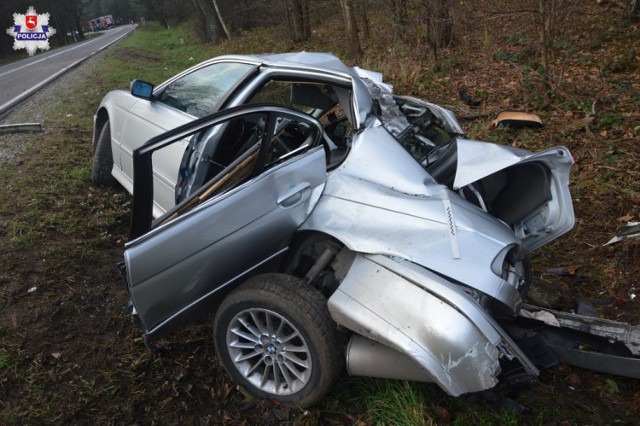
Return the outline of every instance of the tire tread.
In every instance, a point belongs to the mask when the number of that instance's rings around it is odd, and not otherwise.
[[[224,300],[218,310],[216,317],[214,331],[214,338],[219,356],[222,360],[219,346],[224,340],[218,325],[221,316],[230,308],[244,304],[252,300],[264,300],[273,302],[277,304],[285,300],[289,312],[278,312],[286,316],[295,318],[299,314],[306,315],[312,326],[312,330],[323,344],[318,349],[318,368],[322,371],[319,380],[314,389],[306,389],[300,392],[305,394],[296,399],[278,398],[284,404],[294,404],[304,407],[311,406],[325,395],[340,375],[343,369],[344,363],[343,349],[338,334],[337,328],[328,311],[326,298],[315,288],[307,284],[299,278],[284,274],[264,274],[252,278],[245,282]],[[225,367],[234,380],[239,374],[233,369]],[[264,397],[271,397],[268,395],[256,395]]]

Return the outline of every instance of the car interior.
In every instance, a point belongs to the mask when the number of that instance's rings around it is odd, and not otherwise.
[[[264,159],[260,159],[260,150],[266,127],[267,116],[263,113],[247,114],[194,134],[191,138],[181,165],[176,190],[176,209],[159,219],[156,224],[165,222],[193,208],[207,199],[225,192],[253,177],[257,164],[263,164],[264,171],[309,149],[318,135],[314,127],[303,121],[284,116],[277,118],[273,137]],[[327,171],[337,167],[346,157],[350,148],[353,129],[349,117],[351,92],[347,89],[322,83],[273,80],[263,86],[253,95],[248,103],[269,103],[282,105],[302,112],[316,118],[323,126],[322,142],[327,162]]]
[[[295,109],[310,115],[320,121],[324,128],[323,140],[327,161],[327,169],[331,170],[338,166],[346,157],[350,148],[353,131],[351,120],[351,90],[344,87],[308,81],[271,80],[260,88],[250,99],[248,103],[274,103]]]

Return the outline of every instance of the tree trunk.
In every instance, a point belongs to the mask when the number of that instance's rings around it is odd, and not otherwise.
[[[159,21],[162,27],[166,29],[170,28],[162,12],[161,11],[158,15]]]
[[[289,13],[291,25],[291,30],[292,38],[294,42],[301,42],[305,40],[304,21],[303,7],[300,0],[289,0]]]
[[[207,35],[207,27],[205,14],[197,0],[192,0],[192,3],[195,10],[195,17],[197,24],[198,28],[196,33],[200,35],[198,38],[204,41],[209,41]]]
[[[340,0],[342,8],[345,25],[347,41],[347,46],[350,56],[355,59],[361,55],[362,51],[360,45],[357,29],[355,16],[353,8],[353,0]]]
[[[218,19],[227,37],[227,39],[231,39],[231,36],[222,17],[222,15],[219,8],[216,0],[212,0],[217,16]]]
[[[216,43],[222,35],[222,29],[217,18],[216,13],[212,5],[209,1],[205,0],[193,0],[196,2],[197,8],[201,11],[204,18],[204,27],[206,31],[205,37],[207,41]]]
[[[538,0],[539,25],[539,32],[541,51],[541,56],[542,66],[544,70],[545,76],[548,72],[549,68],[549,49],[550,43],[549,38],[549,26],[548,21],[549,19],[547,5],[547,0]]]
[[[370,29],[368,17],[367,13],[367,9],[369,5],[367,0],[359,0],[358,6],[360,10],[362,25],[362,37],[365,41],[370,39]]]
[[[401,40],[406,40],[406,31],[405,27],[408,21],[407,0],[393,0],[390,2],[393,26],[396,33]]]
[[[421,11],[424,24],[427,43],[431,49],[434,57],[436,67],[439,67],[439,51],[444,47],[450,45],[453,41],[453,23],[451,17],[451,0],[423,0]]]
[[[303,28],[303,32],[304,40],[307,41],[311,39],[311,26],[309,10],[309,0],[299,0],[301,4],[302,16]]]
[[[636,22],[640,21],[640,0],[628,0],[625,13],[626,19],[630,22]]]
[[[85,35],[83,31],[81,22],[80,21],[80,17],[81,17],[79,13],[75,14],[74,15],[74,25],[76,29],[78,34],[78,38],[81,40],[85,40]]]
[[[59,20],[57,15],[54,15],[54,19],[56,23],[56,36],[58,40],[60,46],[66,45],[70,42],[68,42],[67,31],[66,25],[63,24],[64,21]]]

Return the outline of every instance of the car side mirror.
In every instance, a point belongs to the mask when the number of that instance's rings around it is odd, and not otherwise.
[[[133,96],[148,100],[152,100],[153,96],[153,90],[154,86],[150,83],[140,80],[133,80],[130,85],[130,92]]]

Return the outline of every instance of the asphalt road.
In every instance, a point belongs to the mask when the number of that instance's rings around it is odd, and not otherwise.
[[[0,67],[0,116],[4,113],[56,78],[73,68],[92,55],[116,42],[135,29],[135,25],[124,25],[105,31],[102,35],[83,42],[36,55],[23,60]]]

